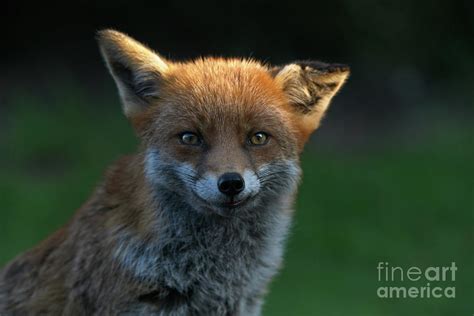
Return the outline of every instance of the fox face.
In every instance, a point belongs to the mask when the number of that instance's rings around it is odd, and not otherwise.
[[[296,140],[292,131],[292,126],[281,109],[284,99],[280,91],[271,86],[272,79],[267,72],[256,64],[237,62],[230,64],[222,60],[201,60],[193,64],[191,69],[177,69],[175,74],[169,74],[168,80],[180,81],[179,93],[175,93],[176,88],[169,84],[163,83],[161,91],[168,90],[167,94],[155,103],[152,110],[146,114],[146,119],[151,119],[144,128],[146,132],[145,172],[150,183],[159,189],[172,188],[199,211],[212,211],[224,216],[237,212],[242,213],[244,209],[251,209],[281,190],[294,186],[298,177]],[[244,73],[242,66],[250,68],[251,74]]]
[[[99,42],[103,56],[119,90],[124,112],[133,125],[142,142],[143,171],[152,192],[157,194],[168,191],[178,195],[196,211],[224,216],[242,215],[283,196],[290,202],[295,191],[300,174],[299,155],[310,134],[317,128],[332,98],[348,77],[348,68],[342,65],[333,65],[315,62],[299,62],[279,67],[270,67],[253,60],[207,58],[186,62],[170,62],[141,44],[119,32],[108,30],[99,33]]]

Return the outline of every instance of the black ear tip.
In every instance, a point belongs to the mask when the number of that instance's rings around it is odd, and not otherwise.
[[[312,61],[308,60],[306,61],[297,61],[294,63],[298,65],[303,69],[308,69],[306,68],[312,69],[326,73],[349,72],[351,68],[347,65],[338,63],[327,63],[319,61]]]
[[[336,64],[330,64],[330,68],[329,66],[331,72],[348,72],[350,71],[350,67],[348,65],[344,64],[334,63]]]

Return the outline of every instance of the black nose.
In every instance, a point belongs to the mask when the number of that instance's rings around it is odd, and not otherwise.
[[[245,183],[243,178],[242,178],[240,174],[233,172],[229,173],[225,173],[221,175],[218,181],[218,187],[220,191],[221,192],[229,196],[234,196],[243,191],[245,187]]]

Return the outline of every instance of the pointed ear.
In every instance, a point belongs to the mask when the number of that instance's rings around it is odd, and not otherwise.
[[[102,55],[110,72],[113,77],[118,88],[122,103],[124,112],[127,117],[131,117],[150,105],[153,100],[159,97],[160,89],[160,83],[164,75],[170,66],[168,62],[150,49],[124,34],[113,30],[102,30],[97,33],[97,38]]]
[[[328,64],[320,62],[304,61],[300,62],[295,62],[284,66],[271,69],[272,74],[281,85],[288,98],[291,108],[299,120],[298,124],[301,129],[305,139],[318,127],[323,116],[329,105],[331,100],[345,82],[349,75],[349,67],[341,64]]]

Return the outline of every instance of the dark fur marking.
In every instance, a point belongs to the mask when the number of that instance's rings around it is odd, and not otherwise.
[[[185,303],[189,299],[190,295],[189,293],[183,293],[171,288],[167,287],[160,291],[154,291],[139,296],[138,299],[139,302],[153,305],[158,306],[166,310],[167,309],[171,310],[179,305]]]
[[[27,262],[22,261],[24,262],[18,261],[20,262],[12,262],[14,263],[10,266],[5,275],[5,279],[7,280],[10,279],[14,279],[16,275],[21,274],[27,267]]]
[[[134,93],[137,97],[146,102],[150,98],[154,99],[158,89],[157,81],[159,80],[160,76],[152,72],[150,72],[148,76],[140,79],[137,78],[135,72],[129,67],[128,67],[122,63],[116,61],[112,61],[110,65],[114,72],[121,80],[127,87],[130,91]]]
[[[314,61],[306,60],[304,61],[295,61],[294,63],[300,66],[302,69],[311,68],[318,71],[325,73],[344,72],[349,71],[349,67],[348,66],[344,64],[332,63],[331,64],[318,61]]]

